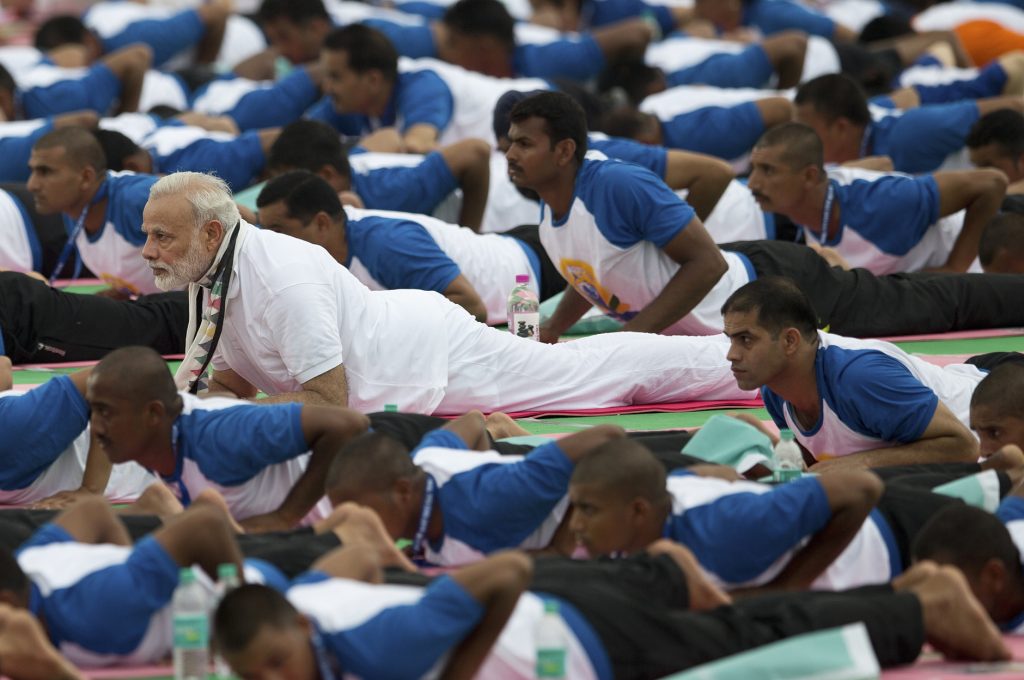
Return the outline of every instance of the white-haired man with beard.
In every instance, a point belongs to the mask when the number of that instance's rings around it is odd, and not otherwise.
[[[177,375],[179,387],[199,391],[212,368],[208,388],[252,399],[260,389],[270,397],[263,402],[295,401],[346,405],[364,412],[378,410],[390,402],[409,412],[453,414],[472,410],[574,409],[690,400],[744,398],[754,393],[737,388],[725,359],[726,345],[723,338],[662,337],[648,334],[618,333],[549,346],[486,327],[438,293],[412,290],[370,291],[323,249],[300,240],[256,228],[241,219],[226,184],[214,176],[184,172],[166,176],[153,186],[142,219],[146,241],[142,252],[162,289],[188,284],[191,304],[187,355]]]

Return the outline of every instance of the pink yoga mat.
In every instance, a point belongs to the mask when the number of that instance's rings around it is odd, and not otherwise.
[[[174,672],[173,667],[167,663],[163,665],[115,667],[83,670],[83,675],[91,680],[102,680],[106,679],[117,680],[126,680],[134,678],[148,678],[173,676]]]
[[[106,281],[96,278],[89,279],[83,278],[79,279],[59,279],[55,280],[53,286],[57,288],[64,288],[70,286],[84,286],[107,285]]]
[[[508,412],[509,416],[513,418],[556,416],[560,417],[617,415],[643,413],[665,413],[686,412],[732,408],[760,408],[764,405],[760,398],[750,399],[698,401],[634,405],[588,409],[572,410],[532,410]]]
[[[953,364],[963,364],[974,355],[970,354],[936,355],[931,355],[913,354],[917,358],[938,366],[945,366]]]
[[[1006,328],[1002,329],[988,329],[929,334],[894,336],[879,338],[891,342],[903,342],[937,340],[953,340],[1017,336],[1024,335],[1024,328]]]
[[[1020,680],[1024,675],[1024,636],[1005,635],[1004,640],[1013,654],[1015,660],[1007,664],[994,664],[963,662],[948,662],[935,652],[930,652],[922,655],[918,662],[911,666],[882,671],[883,680],[977,680],[981,678],[996,680]]]

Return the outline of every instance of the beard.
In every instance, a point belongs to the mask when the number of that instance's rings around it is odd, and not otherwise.
[[[195,238],[191,243],[187,252],[176,262],[172,264],[151,264],[155,285],[163,291],[168,291],[186,287],[189,283],[198,281],[213,264],[213,256],[208,257],[202,248],[199,239]]]

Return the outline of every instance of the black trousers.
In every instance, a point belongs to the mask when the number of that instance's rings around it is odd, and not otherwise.
[[[739,600],[733,605],[702,613],[687,611],[686,579],[671,558],[641,556],[624,560],[578,562],[554,558],[537,560],[532,590],[549,593],[570,602],[585,617],[606,648],[616,679],[657,678],[795,635],[863,621],[882,667],[911,663],[919,653],[925,638],[920,603],[914,595],[893,593],[888,586],[864,588],[840,593],[821,592],[781,593]]]
[[[819,326],[839,334],[855,337],[874,337],[891,335],[937,333],[962,330],[1019,326],[1024,324],[1024,275],[996,274],[954,274],[912,273],[877,276],[864,269],[845,270],[829,266],[822,258],[805,246],[777,241],[749,241],[724,244],[721,249],[741,253],[747,256],[759,276],[779,275],[791,278],[810,299],[819,319]]]
[[[151,347],[162,354],[179,354],[184,351],[188,306],[187,295],[182,291],[143,296],[133,301],[123,301],[92,295],[81,295],[62,292],[24,274],[0,271],[0,327],[5,353],[16,363],[37,363],[98,360],[113,349],[129,345],[143,345]]]

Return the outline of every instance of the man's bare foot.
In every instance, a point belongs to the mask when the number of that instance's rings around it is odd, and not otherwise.
[[[1019,468],[1024,467],[1024,451],[1019,447],[1013,444],[1009,444],[1004,446],[986,458],[981,461],[980,466],[982,470],[990,470],[1009,471],[1015,468]]]
[[[496,412],[486,416],[485,425],[488,432],[494,440],[518,436],[529,436],[531,433],[520,426],[516,421],[506,414],[501,412]]]
[[[226,516],[234,532],[240,534],[246,533],[245,529],[237,522],[231,514],[230,509],[226,501],[218,491],[212,488],[208,488],[199,493],[193,501],[192,505],[203,504],[214,506]]]
[[[696,611],[708,610],[732,603],[731,597],[711,582],[711,581],[690,550],[679,544],[668,539],[662,539],[647,547],[646,552],[652,555],[666,554],[674,560],[686,577],[690,603],[689,608]]]
[[[384,567],[390,566],[398,567],[411,572],[417,571],[416,567],[397,547],[377,514],[370,508],[349,502],[337,506],[328,517],[314,524],[314,531],[319,534],[331,531],[337,535],[343,546],[358,545],[375,553],[379,564]]]
[[[179,500],[163,482],[155,482],[147,487],[134,503],[123,510],[124,514],[152,514],[165,518],[179,514],[184,511],[184,507]]]
[[[1003,641],[1000,633],[981,605],[971,592],[963,574],[954,567],[932,565],[935,571],[923,578],[911,578],[901,583],[893,582],[895,590],[915,593],[920,601],[927,641],[947,658],[986,661],[1001,661],[1011,659],[1011,654]]]
[[[39,621],[27,610],[13,608],[6,604],[0,604],[0,666],[3,670],[3,674],[13,680],[80,680],[83,676],[52,645],[45,634]]]

